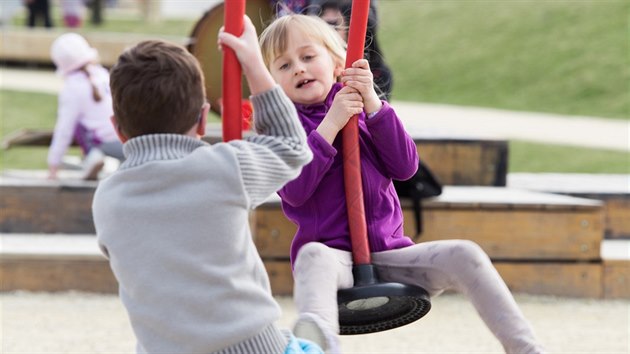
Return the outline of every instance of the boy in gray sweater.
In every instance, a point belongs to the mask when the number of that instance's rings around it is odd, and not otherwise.
[[[125,51],[111,71],[111,86],[114,109],[113,123],[124,145],[126,159],[117,172],[99,184],[93,202],[93,214],[99,246],[107,258],[119,284],[119,292],[137,339],[137,351],[141,353],[284,353],[295,347],[296,339],[289,333],[279,330],[274,323],[282,313],[271,294],[267,273],[253,243],[248,222],[248,212],[300,173],[301,168],[313,158],[293,104],[274,82],[262,60],[255,30],[249,18],[245,17],[245,29],[241,38],[220,32],[219,44],[231,47],[238,57],[252,94],[257,135],[247,139],[209,145],[199,138],[204,135],[209,104],[205,100],[203,76],[197,60],[182,47],[160,41],[145,41]]]

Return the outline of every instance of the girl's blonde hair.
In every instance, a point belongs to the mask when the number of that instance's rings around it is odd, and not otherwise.
[[[87,64],[83,66],[78,70],[80,71],[87,75],[89,81],[92,89],[92,95],[93,99],[95,102],[99,102],[102,100],[102,96],[98,88],[94,82],[90,70],[89,72],[88,65],[90,64]]]
[[[296,14],[290,14],[281,17],[273,21],[260,35],[259,41],[265,65],[269,68],[272,62],[286,51],[287,47],[289,33],[292,31],[300,31],[307,36],[325,47],[329,52],[335,61],[343,68],[346,56],[346,44],[337,32],[330,25],[320,18],[315,16]]]

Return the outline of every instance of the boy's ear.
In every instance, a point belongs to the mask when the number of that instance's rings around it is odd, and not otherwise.
[[[119,124],[118,124],[115,116],[112,116],[110,119],[113,126],[121,142],[124,143],[128,140],[128,137],[124,135],[124,134],[121,130]]]
[[[196,133],[201,137],[205,136],[206,134],[207,115],[208,115],[210,107],[210,103],[205,103],[202,107],[201,118],[197,125]]]

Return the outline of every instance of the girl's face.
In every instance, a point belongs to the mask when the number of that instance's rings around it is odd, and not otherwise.
[[[292,31],[289,35],[286,51],[270,63],[270,71],[273,77],[293,102],[301,104],[312,104],[324,102],[330,90],[343,69],[342,65],[335,62],[334,58],[324,46],[314,41],[300,31]]]

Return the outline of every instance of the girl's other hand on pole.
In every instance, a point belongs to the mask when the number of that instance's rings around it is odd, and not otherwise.
[[[320,134],[328,143],[332,144],[339,131],[344,128],[350,118],[355,115],[363,112],[364,105],[363,100],[359,92],[354,88],[349,86],[345,86],[336,95],[331,106],[324,119],[317,129]]]
[[[344,69],[341,78],[341,82],[345,85],[353,88],[359,92],[363,99],[366,115],[377,111],[381,108],[382,104],[374,88],[373,75],[369,67],[369,62],[365,59],[359,59],[352,64],[352,67]]]

